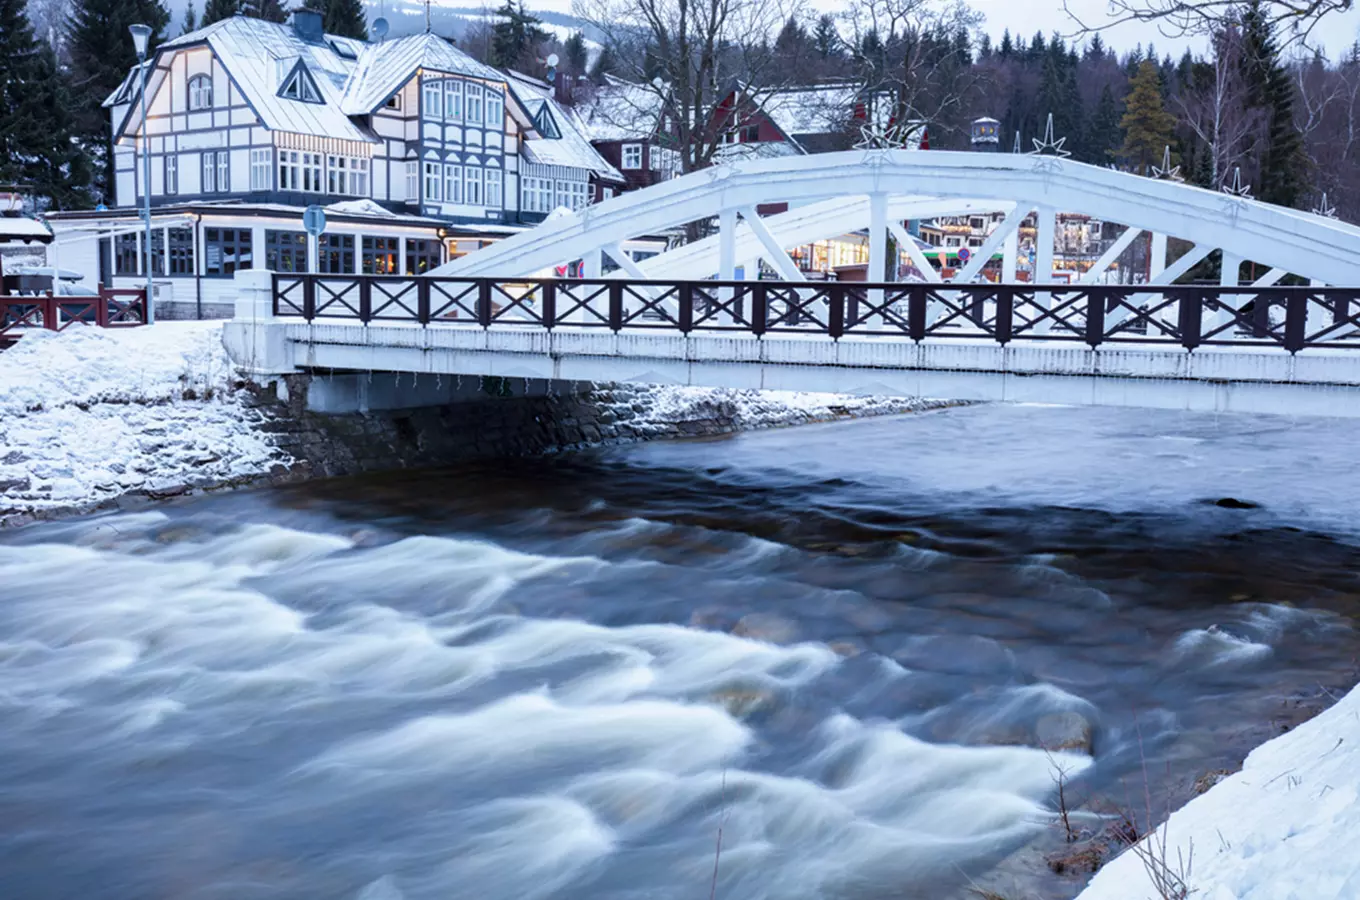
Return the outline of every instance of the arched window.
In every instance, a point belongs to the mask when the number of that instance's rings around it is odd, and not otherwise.
[[[188,109],[191,111],[211,108],[213,104],[211,79],[206,75],[197,75],[188,80]]]

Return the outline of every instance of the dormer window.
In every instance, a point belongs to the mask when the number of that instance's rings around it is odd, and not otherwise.
[[[402,109],[401,94],[397,93],[388,98],[388,99],[384,105],[385,108],[390,110],[399,111]]]
[[[300,61],[285,79],[279,91],[279,96],[288,99],[297,100],[303,102],[320,104],[324,102],[319,89],[304,65]]]
[[[213,101],[212,81],[208,75],[197,75],[188,80],[188,110],[193,111],[213,108]]]

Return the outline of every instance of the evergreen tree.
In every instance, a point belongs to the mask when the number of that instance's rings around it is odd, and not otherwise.
[[[603,83],[607,76],[615,75],[617,68],[617,63],[609,45],[605,45],[601,50],[590,73],[591,79],[597,83]]]
[[[1160,163],[1166,146],[1172,144],[1175,118],[1164,109],[1157,63],[1154,58],[1142,61],[1130,83],[1130,91],[1126,101],[1126,109],[1120,123],[1124,133],[1124,140],[1119,155],[1134,173],[1146,175],[1151,165]]]
[[[93,161],[94,187],[97,195],[112,201],[113,169],[111,122],[109,112],[101,106],[105,98],[119,87],[137,62],[135,48],[128,29],[131,24],[144,23],[153,29],[149,44],[151,53],[164,38],[164,30],[169,22],[169,13],[159,0],[75,0],[68,42],[68,51],[71,69],[73,132]]]
[[[302,8],[322,13],[323,29],[326,33],[366,41],[368,37],[366,14],[361,0],[303,0]]]
[[[843,48],[843,41],[836,27],[834,16],[830,14],[824,14],[818,18],[812,39],[813,45],[818,55],[824,60],[840,56]]]
[[[1010,59],[1015,52],[1014,42],[1008,29],[1003,31],[1003,36],[998,51],[998,55],[1003,59]]]
[[[242,11],[241,0],[206,0],[200,26],[206,26],[222,20],[230,18]]]
[[[1103,60],[1106,54],[1106,48],[1104,43],[1100,37],[1099,33],[1092,35],[1092,39],[1084,54],[1084,58],[1089,61],[1099,61]]]
[[[181,34],[186,34],[197,30],[198,24],[194,5],[191,1],[186,8],[184,17],[181,24]]]
[[[522,2],[517,5],[513,0],[508,0],[495,12],[497,19],[493,29],[490,64],[499,68],[530,68],[537,58],[538,45],[549,38],[547,34],[540,26],[542,21],[524,9]]]
[[[287,14],[279,0],[243,0],[240,5],[240,13],[248,17],[256,18],[277,23],[283,23],[287,21]]]
[[[67,208],[86,204],[90,172],[87,159],[72,138],[70,107],[66,81],[59,68],[54,50],[46,41],[36,41],[22,0],[0,0],[0,181],[24,185],[48,207]]]
[[[1248,102],[1252,106],[1263,110],[1266,122],[1265,140],[1255,148],[1260,172],[1256,195],[1261,200],[1285,206],[1296,206],[1305,194],[1308,163],[1301,135],[1295,127],[1293,109],[1294,89],[1288,72],[1282,64],[1270,23],[1258,0],[1253,0],[1242,16],[1244,76],[1248,89]]]
[[[1107,84],[1103,89],[1095,110],[1090,120],[1085,147],[1085,161],[1100,165],[1109,163],[1122,143],[1120,116],[1111,86]]]
[[[563,46],[563,68],[574,78],[586,74],[589,66],[589,54],[583,33],[578,31],[570,35]]]

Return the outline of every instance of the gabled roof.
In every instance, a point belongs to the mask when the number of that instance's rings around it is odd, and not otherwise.
[[[123,81],[102,102],[102,107],[107,108],[117,105],[134,101],[140,96],[140,69],[149,65],[150,61],[133,66]]]
[[[792,138],[801,135],[839,133],[844,131],[853,118],[856,100],[861,91],[861,85],[841,83],[786,88],[773,91],[764,97],[761,107],[767,116],[787,135]]]
[[[536,122],[549,118],[561,137],[551,138],[545,134],[538,140],[527,141],[523,144],[525,156],[530,162],[586,169],[603,178],[623,182],[622,174],[596,151],[587,136],[587,128],[574,110],[568,110],[555,101],[551,85],[521,73],[508,71],[508,85],[515,98]]]
[[[607,76],[603,84],[597,86],[589,97],[577,105],[591,141],[649,140],[657,132],[661,115],[662,100],[659,94],[646,86]]]
[[[463,53],[445,39],[429,33],[421,33],[376,44],[363,45],[345,88],[343,111],[349,115],[367,115],[374,111],[421,69],[488,80],[499,83],[506,81],[503,74]]]

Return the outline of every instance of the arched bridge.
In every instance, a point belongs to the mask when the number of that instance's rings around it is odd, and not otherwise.
[[[914,151],[856,151],[788,159],[748,161],[693,174],[555,219],[419,277],[237,273],[240,301],[227,343],[237,361],[264,374],[310,369],[482,375],[588,381],[623,381],[1185,408],[1360,415],[1360,229],[1330,219],[1173,182],[1149,179],[1051,157]],[[1033,215],[1036,272],[1051,272],[1058,213],[1080,213],[1128,227],[1076,284],[1022,284],[1016,281],[1021,223]],[[870,272],[885,272],[892,243],[914,258],[927,283],[808,282],[785,251],[793,246],[858,230],[868,232]],[[901,225],[906,220],[978,212],[1000,213],[1000,225],[946,284]],[[620,248],[629,239],[716,220],[716,234],[637,263]],[[1150,280],[1137,286],[1103,284],[1102,273],[1143,233],[1151,235]],[[1217,249],[1224,263],[1221,285],[1178,286],[1175,281]],[[738,264],[749,274],[758,259],[783,276],[781,281],[735,280]],[[541,277],[571,260],[584,260],[585,278]],[[1002,283],[979,283],[980,268],[1000,252]],[[757,206],[787,202],[788,212],[760,218]],[[1239,278],[1244,260],[1262,273],[1248,284]],[[607,259],[619,269],[602,276]]]

